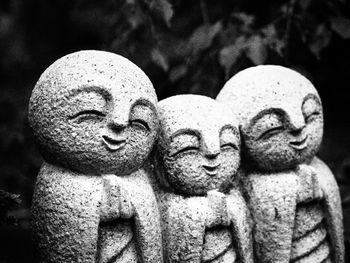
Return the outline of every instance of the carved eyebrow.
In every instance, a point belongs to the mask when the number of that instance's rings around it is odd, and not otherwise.
[[[239,132],[237,128],[230,124],[227,124],[223,126],[220,130],[220,136],[224,130],[228,129],[233,130],[234,134],[239,135]]]
[[[303,106],[306,101],[310,99],[312,99],[318,103],[319,105],[323,105],[322,104],[319,98],[319,97],[314,94],[310,93],[311,94],[308,94],[304,97],[302,105]]]
[[[149,108],[154,112],[156,113],[156,108],[154,104],[148,100],[143,98],[141,98],[137,100],[132,104],[131,109],[132,109],[136,106],[140,105],[145,106]]]
[[[195,136],[199,141],[200,139],[200,135],[199,131],[195,130],[187,129],[180,129],[170,136],[170,141],[171,141],[175,140],[173,139],[181,135],[188,135]]]
[[[72,97],[76,96],[81,93],[90,93],[92,92],[102,96],[106,101],[110,101],[112,98],[111,94],[103,87],[97,86],[93,86],[85,85],[71,91],[68,97]]]
[[[260,112],[255,116],[252,119],[248,125],[248,129],[252,128],[258,121],[259,120],[265,115],[270,114],[275,114],[281,116],[285,115],[285,113],[282,109],[278,108],[271,108],[263,110]]]

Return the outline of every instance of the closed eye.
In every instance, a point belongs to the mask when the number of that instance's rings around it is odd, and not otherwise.
[[[308,116],[305,117],[305,119],[307,122],[310,121],[315,117],[320,115],[320,112],[314,112]]]
[[[99,111],[95,110],[83,110],[85,111],[81,111],[77,113],[72,116],[69,117],[69,119],[74,119],[81,116],[92,116],[105,117],[105,114]]]
[[[178,155],[182,153],[191,152],[196,152],[200,149],[198,147],[194,146],[189,146],[184,148],[183,148],[174,153],[169,156],[172,157],[173,157]]]
[[[222,144],[221,147],[223,149],[227,149],[232,148],[236,150],[238,150],[238,148],[235,144],[231,143],[224,143],[226,144]]]
[[[257,140],[263,139],[267,139],[276,134],[277,134],[283,130],[285,128],[282,126],[277,126],[279,127],[275,127],[268,130],[264,132],[259,136]]]
[[[149,131],[150,131],[150,128],[147,122],[141,119],[134,119],[129,122],[133,125],[136,125]]]

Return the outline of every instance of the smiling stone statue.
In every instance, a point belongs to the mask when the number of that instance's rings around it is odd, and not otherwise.
[[[217,100],[228,104],[239,118],[240,129],[242,138],[243,165],[245,174],[243,178],[247,200],[255,222],[254,237],[256,258],[258,262],[311,262],[315,263],[328,262],[339,263],[344,262],[344,252],[341,205],[338,187],[333,175],[327,166],[315,156],[321,142],[323,133],[323,115],[321,101],[317,91],[307,79],[295,71],[283,67],[270,65],[253,67],[240,72],[229,80],[219,94]]]
[[[162,262],[162,254],[160,220],[156,200],[146,173],[141,167],[148,156],[157,137],[158,123],[156,108],[157,99],[152,84],[144,73],[130,61],[118,55],[101,51],[80,51],[66,56],[53,63],[41,76],[32,93],[29,108],[29,121],[44,161],[38,176],[32,204],[33,232],[40,262],[150,262]]]
[[[230,113],[230,110],[211,98],[197,95],[178,95],[159,102],[159,117],[161,121],[161,129],[158,141],[156,145],[156,168],[160,185],[157,191],[162,219],[166,262],[220,262],[224,263],[243,262],[253,262],[249,212],[237,186],[237,172],[240,162],[240,138],[235,120]]]

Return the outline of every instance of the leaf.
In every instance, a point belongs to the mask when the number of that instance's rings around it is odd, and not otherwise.
[[[258,65],[262,64],[266,61],[267,57],[267,53],[266,44],[262,37],[258,35],[252,35],[254,36],[250,37],[247,43],[247,49],[246,54],[249,59],[256,65]]]
[[[9,218],[7,214],[8,214],[9,211],[19,207],[19,206],[21,202],[20,196],[15,194],[12,194],[2,190],[0,190],[0,226],[1,226],[12,221],[14,221]]]
[[[246,32],[246,31],[250,31],[250,29],[254,22],[254,16],[246,14],[246,13],[241,12],[237,12],[232,15],[232,17],[236,19],[240,22],[242,23],[242,27],[241,25],[242,30]]]
[[[154,15],[158,18],[159,18],[163,21],[164,21],[167,26],[170,27],[170,23],[174,13],[173,10],[172,5],[166,0],[144,0],[144,2],[148,7],[153,15]]]
[[[220,65],[224,68],[226,77],[228,77],[229,74],[232,67],[242,53],[242,51],[245,47],[245,37],[241,36],[236,40],[234,44],[227,46],[220,50],[219,57],[219,61]]]
[[[12,208],[17,208],[21,202],[20,196],[18,195],[9,193],[3,190],[0,190],[0,211],[14,209]]]
[[[262,29],[262,32],[265,37],[267,45],[280,56],[282,57],[283,55],[283,51],[285,47],[285,44],[283,40],[279,38],[277,31],[274,24],[271,24]]]
[[[271,44],[269,45],[271,49],[277,52],[280,57],[283,57],[283,53],[285,48],[285,42],[283,40],[279,39],[276,39],[268,44]]]
[[[151,53],[151,57],[152,61],[164,70],[165,72],[168,71],[169,67],[169,65],[167,59],[159,49],[154,48]]]
[[[262,29],[262,33],[264,34],[266,38],[275,38],[277,36],[277,32],[274,24],[269,24],[269,25]]]
[[[174,83],[176,81],[180,79],[184,76],[185,76],[188,70],[188,68],[184,65],[179,65],[181,66],[177,66],[173,68],[172,68],[169,74],[169,78],[170,82]]]
[[[192,48],[192,52],[194,56],[197,56],[197,54],[211,46],[213,40],[217,34],[221,31],[222,27],[222,24],[219,20],[219,22],[209,25],[211,24],[206,24],[201,26],[197,28],[191,36],[189,42]]]
[[[342,17],[334,17],[330,19],[331,24],[331,28],[338,34],[343,38],[348,39],[350,39],[350,19],[349,19]]]
[[[310,42],[309,43],[309,48],[311,52],[315,55],[317,59],[320,59],[320,52],[326,47],[330,44],[331,38],[332,35],[330,31],[325,25],[326,24],[322,24],[318,26],[317,27]]]

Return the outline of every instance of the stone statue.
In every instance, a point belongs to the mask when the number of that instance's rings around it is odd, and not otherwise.
[[[164,250],[166,262],[220,262],[224,263],[243,262],[252,262],[252,244],[249,212],[238,188],[236,175],[240,162],[240,139],[235,120],[229,110],[211,98],[197,95],[180,95],[165,99],[158,104],[159,116],[161,124],[159,139],[156,144],[155,163],[160,187],[156,190],[158,198],[163,226]]]
[[[157,98],[151,82],[141,69],[128,60],[118,55],[106,52],[89,50],[70,54],[56,61],[42,74],[31,95],[29,109],[29,122],[44,161],[37,179],[32,205],[33,231],[40,262],[87,262],[163,262],[161,239],[160,218],[155,196],[146,172],[141,168],[152,148],[157,135],[159,125],[156,109]]]
[[[310,262],[314,263],[327,262],[339,263],[344,262],[344,251],[341,204],[338,187],[333,175],[327,166],[315,156],[321,142],[323,133],[323,115],[321,101],[317,91],[307,79],[293,70],[279,66],[266,65],[254,67],[244,70],[233,77],[227,82],[217,97],[218,101],[228,103],[238,117],[242,139],[242,159],[244,173],[243,180],[246,197],[255,225],[253,234],[254,238],[254,245],[257,262]]]

